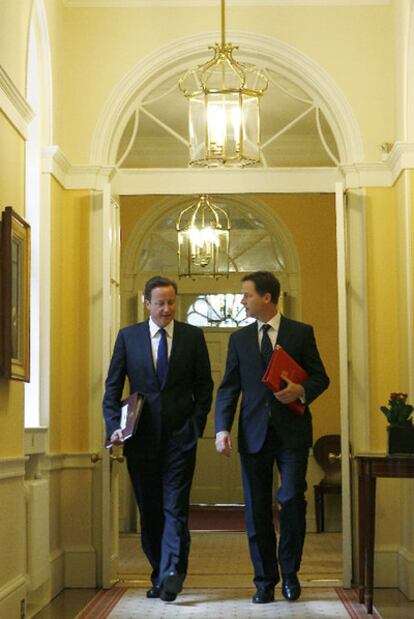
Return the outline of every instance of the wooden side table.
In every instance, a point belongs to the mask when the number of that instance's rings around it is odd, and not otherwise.
[[[359,506],[358,510],[359,530],[359,603],[365,603],[368,614],[372,614],[373,604],[373,584],[374,562],[375,527],[376,481],[377,477],[392,478],[414,478],[414,455],[392,455],[370,453],[365,454],[359,454],[355,457],[358,463],[358,486]]]

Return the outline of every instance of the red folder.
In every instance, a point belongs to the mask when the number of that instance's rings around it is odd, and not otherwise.
[[[283,387],[283,378],[282,374],[286,375],[292,382],[300,384],[310,376],[281,346],[277,345],[273,352],[272,356],[265,373],[262,378],[262,382],[273,392],[279,392]],[[296,414],[303,415],[306,407],[298,399],[286,405]]]
[[[144,402],[144,397],[141,393],[135,392],[121,402],[121,414],[120,427],[122,431],[124,441],[134,435],[137,429],[139,420],[141,415]],[[107,439],[105,443],[105,448],[111,448],[112,446],[110,439]]]

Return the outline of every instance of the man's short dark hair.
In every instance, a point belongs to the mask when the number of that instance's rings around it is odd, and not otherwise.
[[[153,288],[162,287],[170,287],[170,286],[174,288],[176,295],[178,291],[176,281],[160,276],[154,276],[146,282],[144,292],[144,297],[147,301],[151,302],[151,296]]]
[[[279,300],[280,292],[280,283],[274,274],[268,271],[255,271],[257,272],[243,276],[241,282],[252,281],[254,284],[256,292],[262,296],[263,296],[267,293],[271,294],[271,299],[273,303],[277,304]]]

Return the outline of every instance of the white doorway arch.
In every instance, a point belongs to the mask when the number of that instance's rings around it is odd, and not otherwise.
[[[272,37],[251,33],[231,31],[228,37],[240,44],[242,51],[241,58],[259,64],[263,61],[299,85],[306,85],[307,89],[319,104],[325,115],[337,142],[341,164],[357,162],[363,160],[363,150],[361,134],[356,118],[348,101],[335,82],[320,65],[295,48]],[[117,147],[124,128],[129,119],[137,98],[145,95],[149,88],[153,89],[155,83],[179,67],[185,68],[194,65],[217,34],[213,32],[175,40],[159,48],[138,62],[115,87],[106,102],[99,118],[92,138],[90,160],[91,165],[115,165]]]

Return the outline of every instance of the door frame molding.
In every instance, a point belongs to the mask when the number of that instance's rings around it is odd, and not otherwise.
[[[350,302],[348,290],[354,275],[366,268],[362,253],[354,260],[353,269],[349,272],[349,244],[350,240],[347,236],[347,226],[348,214],[344,199],[344,189],[342,183],[336,183],[331,192],[336,195],[336,217],[338,249],[337,253],[338,267],[338,282],[340,357],[340,398],[343,463],[349,459],[350,411],[350,386],[348,369],[350,361],[349,357],[348,306]],[[102,193],[101,214],[101,258],[102,294],[99,314],[101,325],[102,351],[100,369],[102,384],[108,368],[110,357],[109,342],[111,327],[110,303],[110,223],[111,186],[109,182]],[[344,534],[343,547],[343,582],[345,587],[349,587],[352,575],[351,495],[349,467],[343,466],[343,530]],[[358,342],[354,340],[351,347],[352,356],[362,360],[366,358],[366,348],[364,351],[363,341]],[[353,304],[352,317],[358,322],[362,323],[367,319],[364,307]],[[104,566],[104,544],[110,524],[108,514],[105,518],[109,521],[102,525],[102,561]],[[102,578],[103,584],[107,583],[108,574],[103,567]],[[358,377],[362,380],[367,379],[367,364],[364,364],[366,376]],[[154,193],[156,193],[157,178],[154,174]],[[146,188],[138,194],[143,195],[148,194],[148,186]],[[361,283],[356,283],[362,293]],[[370,434],[366,431],[365,438]],[[355,243],[361,243],[360,238]]]

